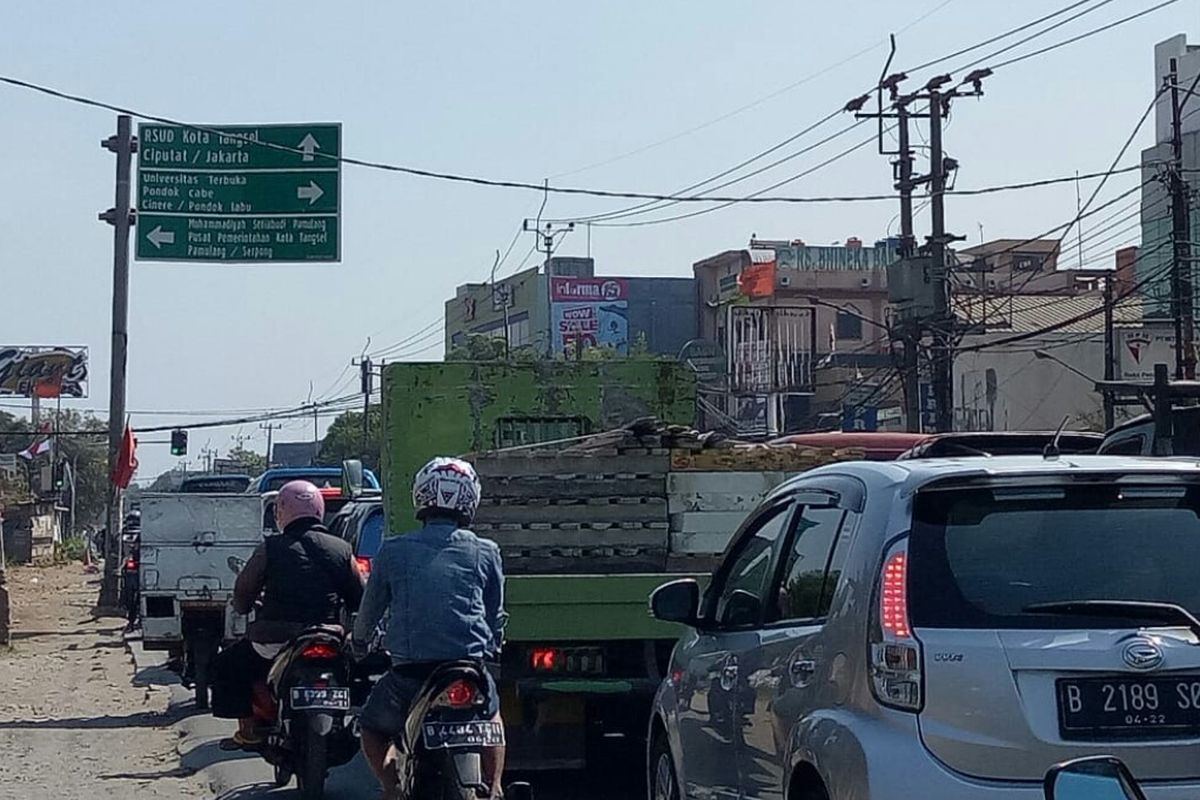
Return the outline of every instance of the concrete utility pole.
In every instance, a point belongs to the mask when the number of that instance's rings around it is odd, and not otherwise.
[[[555,247],[555,240],[573,231],[576,223],[572,222],[561,225],[549,222],[542,224],[540,218],[533,220],[527,219],[523,220],[523,231],[533,231],[538,238],[535,247],[544,253],[543,267],[546,293],[547,308],[547,319],[550,327],[553,328],[553,320],[549,318],[552,307],[551,291],[552,287],[551,260]],[[550,341],[547,342],[547,355],[553,355],[554,345],[554,337],[551,331]]]
[[[108,456],[109,478],[107,502],[107,530],[103,579],[97,605],[98,609],[112,609],[118,607],[121,554],[121,490],[111,480],[120,454],[126,419],[126,383],[128,328],[129,261],[129,234],[134,220],[131,208],[131,176],[132,156],[136,151],[137,143],[132,131],[132,121],[130,115],[119,115],[117,119],[117,134],[101,142],[102,147],[116,154],[115,204],[113,208],[99,215],[99,219],[113,225],[114,233],[111,361],[108,430]]]
[[[369,441],[369,422],[370,398],[373,391],[373,382],[374,376],[372,363],[369,357],[363,357],[359,365],[361,373],[361,390],[363,398],[362,442],[360,452],[360,457],[367,452]]]
[[[949,432],[953,430],[953,380],[954,316],[950,306],[948,269],[946,259],[946,245],[951,239],[946,235],[944,200],[947,173],[943,150],[942,133],[944,102],[948,105],[949,99],[939,89],[941,82],[939,78],[928,83],[929,119],[931,222],[931,235],[929,239],[930,265],[930,277],[934,285],[933,351],[931,380],[936,407],[936,427],[938,432]]]
[[[273,432],[282,428],[282,423],[273,423],[268,422],[264,423],[260,423],[259,427],[266,431],[267,439],[267,457],[266,464],[269,469],[272,465],[272,458]]]
[[[1173,58],[1169,62],[1170,72],[1165,78],[1169,93],[1172,114],[1171,133],[1172,156],[1168,176],[1168,187],[1171,198],[1173,248],[1171,274],[1172,302],[1174,312],[1176,353],[1175,375],[1177,379],[1195,380],[1196,375],[1194,294],[1193,269],[1190,254],[1190,200],[1188,186],[1183,176],[1183,143],[1182,130],[1183,108],[1194,93],[1200,81],[1199,72],[1181,101],[1179,95],[1177,60]]]
[[[1105,277],[1103,292],[1104,314],[1104,370],[1103,377],[1106,384],[1115,380],[1115,354],[1114,303],[1114,293],[1113,276]],[[1111,430],[1115,424],[1115,400],[1111,392],[1107,390],[1102,395],[1103,399],[1104,421],[1106,431]]]

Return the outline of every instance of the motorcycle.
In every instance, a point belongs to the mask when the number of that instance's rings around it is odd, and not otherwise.
[[[296,777],[301,797],[307,800],[318,800],[323,797],[328,769],[349,763],[359,749],[356,722],[352,714],[352,698],[360,705],[366,690],[356,672],[353,661],[344,650],[345,634],[341,626],[315,626],[307,629],[280,650],[275,657],[266,682],[255,687],[253,707],[255,719],[266,732],[263,743],[256,751],[274,767],[275,786],[283,787]]]
[[[489,692],[494,691],[481,663],[472,661],[447,662],[436,667],[425,680],[410,709],[403,739],[393,743],[393,755],[402,796],[433,800],[474,800],[490,797],[490,787],[483,781],[482,754],[485,748],[504,746],[505,738],[503,724],[495,719],[488,707],[494,707]],[[528,785],[514,783],[505,790],[508,797],[528,796]]]
[[[1147,800],[1139,784],[1123,762],[1111,756],[1092,756],[1069,761],[1052,767],[1044,779],[1044,795],[1047,800]]]

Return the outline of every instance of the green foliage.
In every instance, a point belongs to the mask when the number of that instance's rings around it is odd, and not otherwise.
[[[445,361],[505,361],[505,346],[503,337],[476,334],[466,336],[465,342],[452,348],[445,356]],[[526,344],[509,348],[508,361],[528,362],[537,360],[539,356],[535,346]]]
[[[65,433],[94,432],[95,435],[73,435],[61,436],[58,441],[58,457],[75,465],[78,471],[76,482],[78,493],[76,504],[80,524],[102,524],[107,498],[108,477],[107,470],[107,423],[103,420],[70,409],[57,414],[57,429]],[[36,437],[30,432],[30,421],[0,411],[0,453],[17,453],[27,448]],[[18,502],[29,498],[29,487],[27,479],[20,479],[15,486],[10,482],[0,487],[0,502]],[[56,411],[44,411],[44,418],[54,423]],[[38,468],[48,463],[44,455],[32,465]]]
[[[317,463],[327,466],[340,466],[345,459],[360,459],[366,468],[379,471],[382,435],[382,414],[380,406],[372,406],[369,413],[366,448],[363,447],[363,412],[349,411],[334,419],[321,443]]]
[[[79,562],[83,561],[87,545],[82,537],[66,539],[57,545],[56,559],[60,561],[71,562]]]
[[[228,452],[226,457],[240,464],[244,472],[252,476],[256,475],[264,471],[267,466],[267,459],[265,455],[244,448],[239,445]]]

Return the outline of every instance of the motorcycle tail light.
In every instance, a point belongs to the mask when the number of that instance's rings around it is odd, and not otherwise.
[[[436,704],[448,706],[452,708],[466,708],[475,704],[479,698],[474,686],[463,680],[458,680],[448,686],[439,697]]]
[[[339,651],[336,647],[324,642],[317,642],[306,645],[301,651],[301,657],[308,659],[331,659],[339,656]]]
[[[362,576],[369,579],[371,572],[372,560],[369,558],[360,556],[356,556],[354,559],[356,567]]]
[[[135,571],[138,567],[138,560],[129,557],[126,561],[124,566],[125,570],[130,571]]]

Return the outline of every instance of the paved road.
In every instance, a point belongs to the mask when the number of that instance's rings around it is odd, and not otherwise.
[[[224,800],[283,800],[298,796],[294,785],[280,789],[273,787],[273,769],[262,760],[250,754],[222,752],[218,746],[219,740],[230,733],[231,723],[195,711],[190,695],[179,683],[177,677],[163,666],[160,654],[147,653],[132,643],[138,670],[137,683],[164,687],[170,692],[178,720],[178,746],[181,772],[198,774],[210,788],[209,796]],[[527,780],[533,783],[535,800],[626,800],[645,796],[640,779],[643,768],[636,752],[626,748],[625,752],[609,752],[595,768],[582,772],[546,773],[507,776],[511,779]],[[359,755],[349,764],[331,771],[327,787],[328,800],[360,800],[380,797],[380,791]]]

